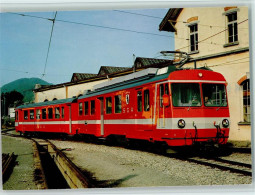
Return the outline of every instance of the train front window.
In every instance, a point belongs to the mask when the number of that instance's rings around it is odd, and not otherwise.
[[[202,88],[204,101],[205,106],[227,106],[227,102],[225,86],[222,84],[202,84]]]
[[[198,83],[174,83],[171,85],[172,89],[172,96],[173,106],[183,107],[187,106],[189,107],[201,106],[201,101],[200,88]]]

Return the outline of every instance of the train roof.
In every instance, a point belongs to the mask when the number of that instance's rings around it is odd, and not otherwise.
[[[117,78],[113,80],[107,81],[94,86],[93,90],[88,92],[84,95],[78,98],[78,99],[82,99],[88,97],[90,97],[102,94],[129,88],[145,84],[151,82],[159,80],[166,79],[169,75],[169,73],[177,70],[178,69],[174,66],[168,66],[170,67],[158,68],[150,68],[121,77]]]
[[[61,104],[71,103],[75,101],[78,98],[68,98],[66,99],[56,100],[52,101],[42,102],[29,104],[18,106],[16,109],[30,108],[35,107],[39,107],[52,105]]]
[[[79,97],[78,99],[82,99],[84,98],[91,97],[103,94],[130,88],[142,85],[148,83],[164,79],[167,79],[169,75],[171,72],[183,70],[184,69],[179,69],[174,66],[167,66],[169,67],[159,68],[150,68],[121,77],[95,85],[92,91],[87,91],[84,95]],[[212,71],[212,70],[206,67],[202,67],[200,68],[196,68],[198,69],[207,70]]]

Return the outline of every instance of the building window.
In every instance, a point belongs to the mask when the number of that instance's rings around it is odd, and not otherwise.
[[[82,115],[83,113],[83,107],[82,103],[83,102],[79,103],[79,115]]]
[[[84,101],[84,110],[85,110],[84,114],[87,115],[89,114],[89,110],[87,109],[89,109],[88,102],[87,100],[85,103]]]
[[[189,25],[190,31],[190,52],[194,52],[198,51],[198,25],[197,23],[195,24]]]
[[[115,100],[114,104],[115,102],[115,113],[121,113],[121,95],[118,95],[114,97],[114,102]]]
[[[145,90],[144,93],[144,111],[149,111],[150,109],[149,94],[149,90]]]
[[[237,18],[237,12],[233,12],[231,13],[230,13],[226,15],[227,19],[227,31],[228,43],[233,43],[238,41],[238,35]]]
[[[60,109],[61,108],[57,107],[55,109],[55,119],[59,119],[60,117]]]
[[[91,115],[94,115],[95,113],[95,100],[91,100],[91,104],[90,102],[91,107],[90,112],[91,110]]]
[[[106,100],[106,114],[111,114],[112,112],[112,98],[111,97],[107,97]]]
[[[246,80],[242,83],[243,89],[243,114],[244,122],[250,122],[248,123],[252,122],[250,120],[250,82],[248,78],[247,80]]]
[[[138,110],[137,108],[138,112],[140,112],[142,111],[142,92],[140,91],[138,91],[137,96],[137,104]]]

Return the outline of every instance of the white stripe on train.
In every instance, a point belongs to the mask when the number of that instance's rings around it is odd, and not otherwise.
[[[196,128],[193,126],[195,126],[199,129],[204,129],[206,128],[213,129],[215,128],[214,124],[219,124],[221,128],[222,126],[222,120],[224,119],[228,119],[229,121],[229,117],[209,117],[187,118],[182,117],[184,118],[179,117],[181,118],[158,118],[157,123],[157,129],[178,129],[177,122],[178,124],[178,120],[183,119],[185,122],[185,127],[182,129],[192,129]],[[104,124],[107,125],[152,125],[154,121],[150,118],[151,119],[120,119],[108,120],[104,120]],[[68,125],[70,121],[41,121],[39,122],[19,122],[20,125]],[[101,120],[80,120],[76,121],[71,121],[72,125],[82,124],[86,125],[93,124],[101,124]],[[15,123],[15,126],[19,125]]]

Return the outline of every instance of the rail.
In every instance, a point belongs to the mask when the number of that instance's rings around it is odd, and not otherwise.
[[[54,144],[47,140],[36,139],[32,138],[32,140],[36,142],[39,145],[44,147],[53,159],[59,170],[62,174],[70,188],[74,189],[81,188],[86,188],[91,187],[91,186],[88,180],[82,173],[79,169],[63,152],[57,148]]]

